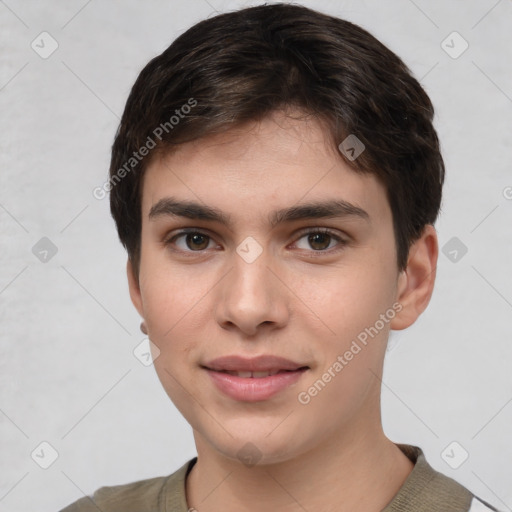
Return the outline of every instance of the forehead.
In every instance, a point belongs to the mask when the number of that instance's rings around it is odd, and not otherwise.
[[[341,200],[367,211],[373,216],[387,216],[389,212],[385,190],[375,176],[356,172],[345,162],[331,143],[324,127],[317,120],[291,118],[282,113],[275,113],[261,121],[248,123],[220,134],[205,137],[182,145],[172,153],[156,157],[147,168],[144,178],[142,208],[143,218],[147,219],[151,208],[163,198],[170,196],[201,203],[251,218],[256,214],[300,204],[329,200]]]

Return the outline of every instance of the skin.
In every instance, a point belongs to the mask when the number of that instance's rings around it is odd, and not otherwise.
[[[413,468],[411,461],[383,434],[380,409],[380,392],[383,363],[390,328],[398,330],[410,326],[427,306],[433,290],[438,250],[435,228],[427,225],[421,238],[412,245],[406,270],[398,271],[391,212],[383,185],[372,175],[355,173],[328,143],[323,128],[317,121],[292,119],[279,111],[259,122],[251,122],[227,132],[182,145],[175,153],[154,159],[144,177],[142,203],[141,261],[138,281],[128,260],[127,269],[131,299],[147,326],[149,337],[160,352],[154,363],[159,378],[169,397],[192,427],[199,459],[186,481],[187,503],[199,511],[351,511],[355,510],[380,511],[390,502]],[[262,354],[278,355],[311,367],[298,382],[270,399],[257,402],[240,402],[223,395],[200,365],[228,353],[251,357]],[[308,202],[340,198],[368,212],[369,221],[356,217],[300,220],[269,226],[268,212]],[[307,405],[300,404],[296,396],[311,386],[349,348],[353,340],[398,302],[402,309],[368,343]],[[166,196],[213,206],[232,216],[230,224],[168,216],[147,218],[151,207]],[[258,242],[263,252],[253,263],[247,263],[235,250],[248,235]],[[256,466],[246,466],[236,454],[249,442],[256,446],[260,459]],[[301,230],[328,227],[344,244],[327,235],[314,240]],[[166,246],[165,242],[185,227],[195,228],[208,238],[181,236]]]

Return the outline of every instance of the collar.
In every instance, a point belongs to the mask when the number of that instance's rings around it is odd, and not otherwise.
[[[413,469],[395,496],[382,512],[458,512],[467,510],[471,507],[472,494],[454,480],[436,471],[428,464],[422,450],[416,446],[401,444],[396,444],[400,449],[415,465]],[[186,499],[186,478],[197,461],[197,456],[187,462],[168,478],[163,490],[164,494],[165,512],[188,512],[189,508]]]

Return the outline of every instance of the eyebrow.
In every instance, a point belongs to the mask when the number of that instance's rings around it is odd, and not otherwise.
[[[281,223],[290,222],[299,220],[355,217],[370,222],[370,216],[365,210],[344,200],[327,200],[318,202],[312,202],[274,211],[269,214],[269,223],[272,228]],[[148,216],[149,220],[153,220],[159,217],[182,217],[190,219],[217,222],[229,226],[232,221],[231,216],[219,209],[192,201],[183,201],[169,196],[161,199],[151,207]]]

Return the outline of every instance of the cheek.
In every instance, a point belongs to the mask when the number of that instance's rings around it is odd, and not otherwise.
[[[141,292],[144,305],[144,313],[146,321],[150,329],[151,339],[162,351],[175,344],[178,340],[176,334],[180,331],[180,339],[190,326],[191,319],[201,307],[200,299],[206,292],[200,279],[191,280],[189,276],[162,265],[159,266],[147,260],[147,267],[151,270],[144,272],[141,282]]]
[[[314,428],[318,426],[318,420],[326,410],[331,410],[332,419],[326,422],[333,427],[353,416],[363,403],[370,403],[378,398],[379,380],[375,375],[380,375],[390,323],[395,313],[393,306],[392,283],[388,277],[390,273],[376,265],[373,269],[366,265],[360,270],[351,265],[346,273],[338,271],[335,277],[320,282],[316,279],[317,291],[309,296],[311,302],[306,302],[332,331],[317,340],[317,354],[322,354],[320,363],[304,389],[299,390],[305,409],[309,427]],[[304,286],[302,294],[307,290]]]
[[[349,264],[335,268],[328,272],[324,269],[316,273],[312,271],[302,277],[299,284],[295,289],[296,294],[307,307],[304,312],[310,311],[306,315],[321,325],[328,339],[338,340],[336,348],[341,349],[367,327],[373,326],[380,316],[392,306],[394,298],[394,283],[390,277],[392,273],[388,267],[375,261],[370,262],[362,261],[358,264]]]
[[[153,266],[147,276],[141,289],[144,302],[144,311],[151,340],[158,349],[158,356],[154,361],[154,367],[158,377],[165,391],[177,408],[184,413],[190,405],[190,398],[189,391],[193,385],[193,376],[190,366],[194,361],[194,355],[200,346],[201,340],[198,336],[198,332],[206,332],[201,328],[200,321],[206,314],[206,302],[199,300],[207,293],[200,279],[194,280],[184,276],[178,272],[173,272],[168,269],[158,272],[158,267]]]
[[[144,305],[144,311],[148,324],[152,326],[153,335],[162,335],[188,314],[193,314],[195,306],[211,287],[209,283],[207,274],[200,274],[194,270],[194,265],[182,264],[174,264],[167,251],[156,246],[155,241],[146,240],[141,261],[141,292]],[[186,322],[180,324],[181,330],[186,326]]]

